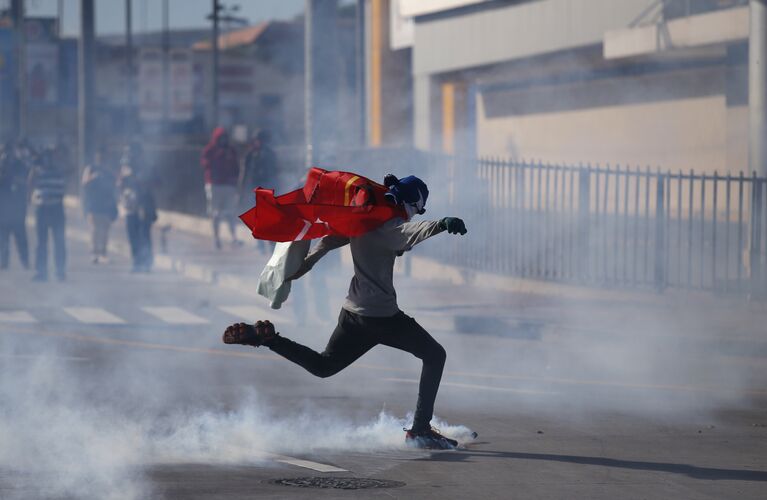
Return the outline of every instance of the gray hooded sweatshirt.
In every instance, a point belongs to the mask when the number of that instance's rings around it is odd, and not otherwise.
[[[424,240],[443,231],[439,221],[406,222],[399,218],[389,220],[377,229],[353,238],[326,236],[317,243],[304,260],[303,264],[292,278],[296,279],[306,273],[329,251],[350,244],[354,268],[354,273],[346,300],[342,307],[348,311],[362,316],[381,317],[389,317],[399,313],[393,281],[393,270],[395,258]]]

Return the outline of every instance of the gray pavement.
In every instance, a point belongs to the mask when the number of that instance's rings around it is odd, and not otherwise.
[[[30,274],[15,268],[0,275],[0,498],[361,498],[763,498],[767,479],[767,403],[763,304],[721,298],[590,292],[572,288],[556,293],[534,289],[523,293],[397,275],[400,303],[448,349],[448,363],[437,403],[438,427],[466,442],[463,450],[432,453],[403,447],[401,430],[415,402],[419,365],[415,358],[384,348],[375,349],[349,368],[331,379],[316,379],[265,350],[222,345],[219,336],[225,325],[246,318],[271,317],[283,334],[320,350],[329,335],[350,275],[344,265],[327,266],[280,311],[270,311],[252,289],[266,257],[251,244],[218,252],[200,232],[170,230],[167,256],[160,255],[155,273],[131,275],[122,225],[114,226],[111,264],[90,265],[82,220],[75,211],[69,213],[69,281],[32,284]],[[397,481],[392,487],[354,491],[280,485],[275,480],[309,478]],[[479,432],[479,439],[469,440],[467,428]]]

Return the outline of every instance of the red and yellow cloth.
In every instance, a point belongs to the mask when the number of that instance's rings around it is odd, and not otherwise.
[[[309,170],[304,188],[275,197],[272,189],[256,188],[255,193],[256,205],[239,217],[248,226],[255,238],[280,242],[314,239],[329,235],[352,237],[363,234],[377,228],[394,217],[408,218],[403,206],[387,202],[384,196],[388,190],[385,186],[353,173],[338,171],[328,171],[314,167]]]

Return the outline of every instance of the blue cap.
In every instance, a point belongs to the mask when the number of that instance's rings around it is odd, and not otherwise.
[[[419,209],[422,209],[425,205],[429,192],[426,184],[419,178],[411,175],[395,181],[396,178],[387,181],[389,191],[386,196],[392,198],[395,203],[400,204],[408,203],[411,204],[419,204]]]

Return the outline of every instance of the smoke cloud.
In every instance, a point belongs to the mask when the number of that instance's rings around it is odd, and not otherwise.
[[[406,449],[402,429],[409,426],[413,415],[398,418],[384,410],[361,424],[337,412],[313,408],[310,403],[296,413],[278,414],[259,398],[256,390],[245,390],[230,409],[214,405],[206,409],[178,406],[161,409],[155,405],[167,387],[162,384],[153,389],[140,368],[128,373],[123,372],[123,363],[117,363],[117,371],[103,376],[95,384],[53,352],[32,361],[4,363],[0,371],[0,468],[5,486],[4,498],[63,498],[125,500],[162,497],[145,478],[146,469],[154,465],[179,463],[269,465],[275,463],[275,455],[347,451],[369,452]],[[471,430],[462,426],[451,426],[435,420],[444,432],[463,441],[470,440]],[[144,387],[145,399],[135,399],[138,386]]]

